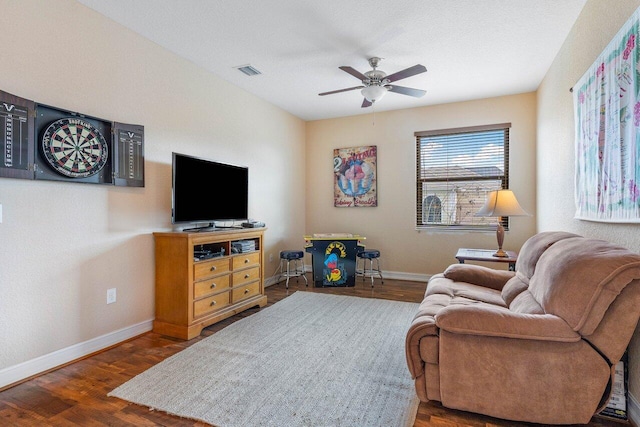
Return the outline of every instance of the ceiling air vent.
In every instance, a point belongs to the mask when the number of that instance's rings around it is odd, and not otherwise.
[[[252,76],[262,74],[261,72],[252,66],[247,64],[248,65],[238,66],[234,67],[243,73],[248,76]]]

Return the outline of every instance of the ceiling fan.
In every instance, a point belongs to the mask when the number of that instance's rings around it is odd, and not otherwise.
[[[349,91],[359,89],[364,97],[362,108],[369,107],[379,100],[385,95],[387,91],[415,97],[421,97],[427,92],[423,90],[399,86],[391,84],[396,81],[416,75],[427,71],[423,65],[418,64],[408,68],[389,75],[377,68],[381,58],[377,57],[372,57],[368,61],[372,69],[363,74],[349,66],[340,66],[339,68],[344,71],[361,80],[363,85],[321,93],[318,94],[321,96]]]

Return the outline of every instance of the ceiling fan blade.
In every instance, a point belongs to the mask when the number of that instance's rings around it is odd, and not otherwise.
[[[426,91],[407,87],[391,85],[384,86],[388,88],[390,92],[394,92],[397,93],[411,96],[416,97],[421,97],[425,95]]]
[[[387,76],[384,78],[390,82],[399,80],[410,77],[414,75],[422,73],[428,70],[422,65],[419,64],[397,72],[393,74]]]
[[[364,98],[361,108],[365,108],[370,106],[373,104],[365,98]]]
[[[349,66],[340,66],[339,68],[344,71],[348,73],[362,81],[367,79],[367,77],[363,74],[353,68]]]
[[[364,86],[360,85],[362,86],[359,86],[348,88],[337,90],[327,92],[319,93],[320,96],[344,92],[358,89],[362,89]]]

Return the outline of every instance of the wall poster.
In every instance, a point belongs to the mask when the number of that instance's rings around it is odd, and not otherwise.
[[[377,206],[377,146],[362,146],[357,147],[334,149],[334,207],[373,207]]]
[[[638,8],[605,49],[573,88],[573,97],[575,124],[575,202],[577,219],[606,222],[635,223],[640,222],[640,135],[640,34],[639,29],[640,13]]]

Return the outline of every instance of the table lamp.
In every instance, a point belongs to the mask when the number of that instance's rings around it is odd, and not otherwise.
[[[475,215],[482,217],[498,217],[498,223],[496,232],[498,245],[498,250],[492,255],[495,257],[508,257],[508,255],[502,248],[504,237],[504,228],[502,225],[502,217],[507,216],[529,216],[529,214],[521,207],[512,191],[507,189],[503,189],[490,192],[484,205]]]

